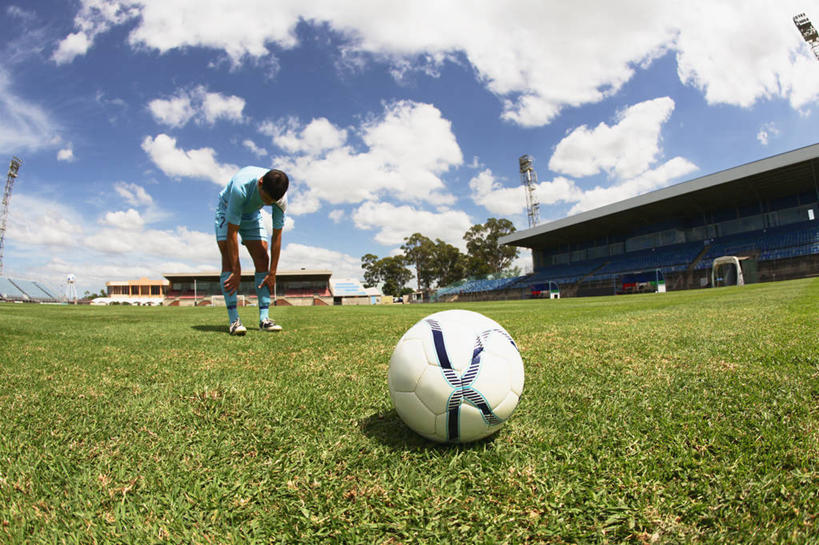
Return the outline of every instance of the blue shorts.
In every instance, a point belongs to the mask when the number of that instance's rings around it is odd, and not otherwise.
[[[267,236],[260,210],[256,212],[242,215],[240,225],[239,234],[243,243],[249,240],[266,240]],[[228,223],[226,217],[226,211],[220,207],[217,210],[215,220],[215,230],[217,242],[227,240],[228,228]]]

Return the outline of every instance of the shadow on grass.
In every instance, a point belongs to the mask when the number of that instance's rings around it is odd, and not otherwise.
[[[454,449],[459,450],[469,450],[493,443],[496,434],[484,439],[470,443],[461,444],[453,443],[438,443],[427,439],[414,432],[401,419],[394,408],[387,411],[382,410],[359,421],[359,427],[363,434],[392,449],[412,451],[423,450],[431,450],[450,451]]]
[[[211,332],[209,333],[216,332],[228,334],[228,327],[224,325],[195,325],[190,327],[195,330],[202,332]]]

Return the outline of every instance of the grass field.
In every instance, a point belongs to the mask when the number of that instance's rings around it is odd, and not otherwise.
[[[285,331],[276,335],[251,329],[243,339],[227,336],[224,308],[79,307],[0,304],[0,540],[4,543],[505,543],[817,543],[819,535],[819,279],[686,292],[583,299],[386,307],[288,307],[272,309]],[[406,429],[391,406],[386,381],[389,354],[404,331],[427,314],[450,308],[476,310],[500,322],[516,340],[526,365],[526,388],[517,411],[496,436],[470,446],[439,446]],[[256,308],[241,309],[244,323],[256,323]]]

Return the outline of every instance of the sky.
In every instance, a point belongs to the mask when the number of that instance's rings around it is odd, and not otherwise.
[[[510,219],[519,230],[529,227],[517,158],[526,153],[534,160],[542,223],[819,142],[819,63],[791,20],[800,12],[819,25],[817,3],[801,1],[580,1],[316,0],[93,0],[4,2],[0,6],[4,29],[0,44],[0,160],[23,159],[10,202],[3,260],[6,275],[64,286],[67,273],[76,274],[79,291],[99,292],[107,281],[162,277],[162,273],[219,270],[220,260],[212,226],[218,193],[240,167],[250,165],[283,169],[292,181],[279,270],[330,269],[336,278],[361,278],[360,257],[397,255],[404,238],[416,232],[464,248],[463,233],[491,217]],[[515,265],[531,271],[531,254],[523,251]],[[242,270],[253,269],[243,249]]]

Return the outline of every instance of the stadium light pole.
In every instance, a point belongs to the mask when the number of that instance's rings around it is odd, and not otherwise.
[[[22,162],[20,158],[13,156],[10,162],[2,202],[2,209],[0,209],[0,278],[4,275],[3,255],[6,227],[9,210],[9,204],[15,179],[17,178],[18,172]]]
[[[801,13],[793,17],[794,23],[802,35],[804,39],[809,45],[816,58],[819,59],[819,34],[816,29],[804,13]]]
[[[522,184],[524,188],[526,196],[526,203],[528,222],[530,228],[535,227],[539,222],[539,204],[535,195],[535,191],[537,183],[537,175],[534,169],[533,161],[528,155],[524,155],[519,158],[519,164]]]

